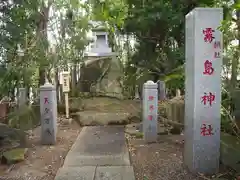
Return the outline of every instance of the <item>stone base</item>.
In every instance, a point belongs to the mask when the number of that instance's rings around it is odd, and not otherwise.
[[[90,111],[85,111],[83,112],[79,112],[74,114],[73,117],[80,125],[84,126],[103,125],[123,125],[128,124],[130,120],[129,120],[131,116],[130,113],[121,113],[113,112],[113,113]]]

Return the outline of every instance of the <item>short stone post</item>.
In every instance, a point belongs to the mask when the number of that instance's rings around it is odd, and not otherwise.
[[[19,92],[18,103],[19,106],[26,104],[27,100],[26,88],[19,88]]]
[[[176,97],[181,97],[181,90],[180,89],[176,89]]]
[[[140,99],[138,86],[136,86],[135,89],[135,99]]]
[[[219,168],[220,146],[220,127],[221,115],[220,111],[221,107],[221,89],[222,51],[222,34],[218,28],[221,24],[223,17],[223,10],[220,8],[196,8],[186,15],[186,33],[185,37],[186,50],[185,57],[186,61],[185,70],[185,128],[184,137],[185,141],[184,146],[184,163],[192,173],[214,174],[218,172]]]
[[[166,91],[165,82],[163,81],[159,81],[161,80],[157,81],[158,87],[158,99],[161,101],[166,99]]]
[[[157,141],[157,137],[158,129],[157,131],[158,117],[158,85],[152,81],[146,81],[148,82],[144,83],[143,90],[143,126],[144,140],[147,142],[155,142]]]
[[[41,122],[41,140],[43,145],[52,145],[56,143],[57,125],[57,102],[56,91],[56,87],[51,84],[47,82],[47,83],[40,87],[40,102]]]

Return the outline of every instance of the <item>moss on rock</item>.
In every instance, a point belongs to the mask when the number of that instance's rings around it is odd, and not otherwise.
[[[2,162],[8,164],[13,164],[24,160],[25,159],[25,155],[27,151],[27,148],[17,148],[10,150],[3,153],[2,156]]]

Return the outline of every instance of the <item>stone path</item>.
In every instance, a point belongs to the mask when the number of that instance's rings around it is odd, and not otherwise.
[[[78,137],[74,145],[73,145],[66,158],[64,164],[62,168],[60,168],[54,180],[120,180],[135,180],[133,169],[130,163],[128,150],[125,138],[123,126],[96,126],[94,127],[84,127]]]

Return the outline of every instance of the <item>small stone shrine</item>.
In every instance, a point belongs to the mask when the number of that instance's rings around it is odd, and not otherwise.
[[[81,89],[79,89],[83,92],[92,92],[103,93],[104,95],[117,97],[120,98],[122,97],[122,89],[119,80],[122,75],[121,65],[117,57],[117,53],[113,52],[108,43],[108,33],[107,33],[103,23],[96,21],[92,21],[91,23],[93,27],[91,31],[92,31],[93,42],[89,46],[86,50],[84,57],[84,62],[85,66],[81,68],[81,77],[80,75]]]

